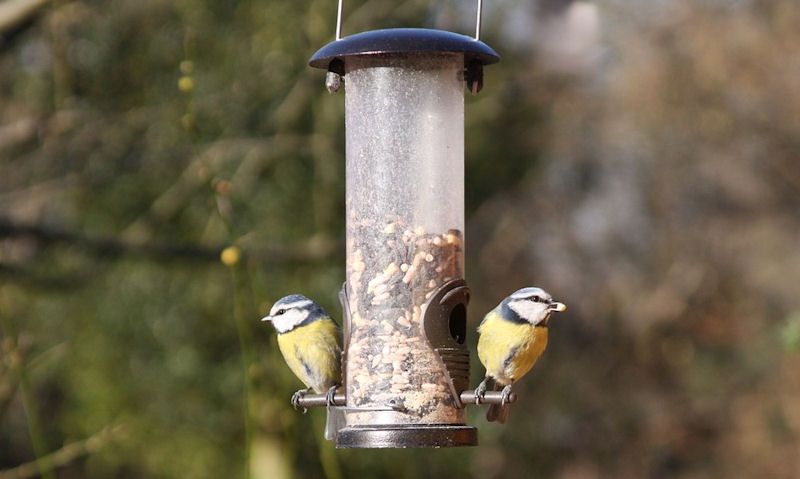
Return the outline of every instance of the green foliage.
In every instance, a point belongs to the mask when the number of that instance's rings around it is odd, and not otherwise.
[[[785,323],[781,331],[781,338],[784,344],[784,347],[789,351],[796,352],[800,351],[800,316],[796,312]]]

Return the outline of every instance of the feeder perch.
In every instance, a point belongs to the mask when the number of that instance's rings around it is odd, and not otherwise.
[[[343,407],[347,425],[337,433],[336,447],[440,447],[477,445],[477,429],[466,424],[464,406],[476,402],[468,383],[470,355],[466,345],[469,290],[464,280],[464,87],[477,94],[483,83],[483,66],[499,61],[498,55],[479,39],[445,31],[422,29],[394,29],[370,31],[341,38],[341,5],[340,1],[336,40],[317,51],[309,62],[311,66],[327,70],[326,88],[333,93],[345,85],[347,251],[346,280],[340,297],[344,308],[345,344],[343,372],[345,393],[334,396],[334,405]],[[308,395],[300,401],[306,407],[326,405],[324,398]],[[484,403],[500,402],[500,397],[488,392]]]

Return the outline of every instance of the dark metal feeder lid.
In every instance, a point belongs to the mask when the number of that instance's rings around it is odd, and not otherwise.
[[[481,41],[468,36],[441,30],[409,28],[375,30],[356,34],[329,43],[316,52],[308,62],[311,67],[331,70],[331,62],[338,60],[342,62],[349,56],[438,53],[464,53],[466,64],[477,62],[482,66],[498,62],[500,57],[493,49]]]

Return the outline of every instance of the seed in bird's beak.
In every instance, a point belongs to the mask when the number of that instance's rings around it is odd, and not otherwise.
[[[554,311],[561,312],[565,311],[567,308],[565,304],[558,302],[553,302],[551,303],[550,304],[549,309]]]
[[[266,316],[262,318],[261,317],[261,321],[271,321],[272,319],[272,317],[268,315],[269,316]]]

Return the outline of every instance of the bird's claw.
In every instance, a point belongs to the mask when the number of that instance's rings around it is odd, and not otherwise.
[[[506,385],[501,392],[501,407],[503,407],[508,403],[510,402],[511,388],[513,387],[510,385]]]
[[[300,402],[305,395],[310,389],[302,389],[297,391],[292,395],[291,399],[291,403],[295,410],[299,410],[301,407]],[[307,411],[307,408],[302,407],[304,415]]]
[[[487,384],[488,378],[485,378],[478,386],[474,391],[475,401],[475,405],[481,405],[485,398],[485,394],[487,390]]]
[[[403,401],[399,399],[393,399],[388,401],[387,405],[394,411],[406,413],[408,411],[404,405]]]
[[[331,407],[335,406],[335,395],[339,385],[335,385],[328,389],[328,390],[326,394],[326,403],[327,407]]]

